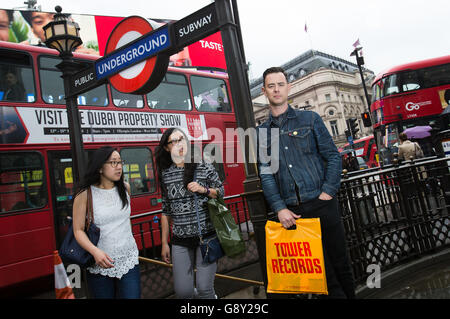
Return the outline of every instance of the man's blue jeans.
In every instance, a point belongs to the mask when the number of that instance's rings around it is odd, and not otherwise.
[[[139,299],[141,294],[140,277],[140,272],[139,265],[134,266],[131,270],[120,278],[114,278],[97,274],[92,274],[87,271],[87,280],[89,288],[91,294],[91,298],[98,299]]]
[[[288,208],[296,214],[301,215],[301,218],[320,218],[322,237],[328,292],[328,298],[355,298],[354,282],[353,275],[346,247],[346,242],[344,230],[339,210],[337,198],[327,201],[316,199],[303,203],[297,206],[289,206]]]

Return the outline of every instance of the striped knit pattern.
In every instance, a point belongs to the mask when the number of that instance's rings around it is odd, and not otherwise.
[[[172,230],[174,235],[181,238],[194,237],[198,236],[198,229],[197,218],[195,210],[193,193],[187,190],[183,184],[184,168],[179,168],[174,164],[169,168],[162,171],[162,179],[167,191],[167,195],[162,197],[162,209],[164,214],[172,218],[173,224]],[[195,181],[204,187],[217,189],[219,196],[224,197],[224,189],[217,172],[212,164],[200,162],[197,167]],[[209,197],[197,193],[199,215],[201,232],[204,234],[212,232],[214,228],[210,219],[207,204]]]

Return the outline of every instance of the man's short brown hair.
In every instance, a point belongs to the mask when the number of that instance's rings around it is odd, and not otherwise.
[[[288,82],[288,78],[287,74],[283,68],[279,67],[271,67],[264,71],[263,76],[263,86],[265,86],[265,80],[267,76],[268,75],[272,73],[283,73],[285,77],[287,82]]]

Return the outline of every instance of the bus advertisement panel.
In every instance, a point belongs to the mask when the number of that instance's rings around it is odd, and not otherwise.
[[[38,45],[43,45],[45,38],[42,28],[49,22],[53,20],[54,13],[48,12],[0,9],[0,21],[10,27],[4,32],[0,34],[0,41],[6,41],[25,44]],[[102,56],[105,54],[105,49],[109,36],[117,24],[124,19],[124,17],[104,16],[98,16],[83,14],[71,14],[70,16],[80,27],[80,36],[83,42],[81,46],[76,49],[78,53],[94,54]],[[222,69],[226,70],[226,65],[221,36],[220,31],[193,44],[188,46],[182,51],[170,57],[170,66],[199,66]],[[174,20],[160,19],[153,19],[148,19],[154,29]]]
[[[84,143],[134,142],[157,141],[166,128],[179,127],[184,131],[191,140],[208,140],[207,129],[204,115],[199,114],[151,113],[124,111],[94,110],[80,110],[80,120]],[[66,110],[51,108],[24,108],[0,107],[2,113],[7,124],[5,128],[12,131],[8,134],[4,134],[5,139],[1,143],[47,144],[56,143],[69,143],[69,131]]]

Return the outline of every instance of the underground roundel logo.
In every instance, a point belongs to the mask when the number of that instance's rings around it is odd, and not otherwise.
[[[134,65],[110,77],[109,81],[112,86],[119,91],[124,93],[143,94],[150,92],[159,85],[167,70],[169,59],[168,55],[159,53],[155,56]],[[139,16],[131,16],[121,21],[112,32],[106,45],[105,54],[106,55],[124,46],[142,36],[154,30],[149,21]]]

